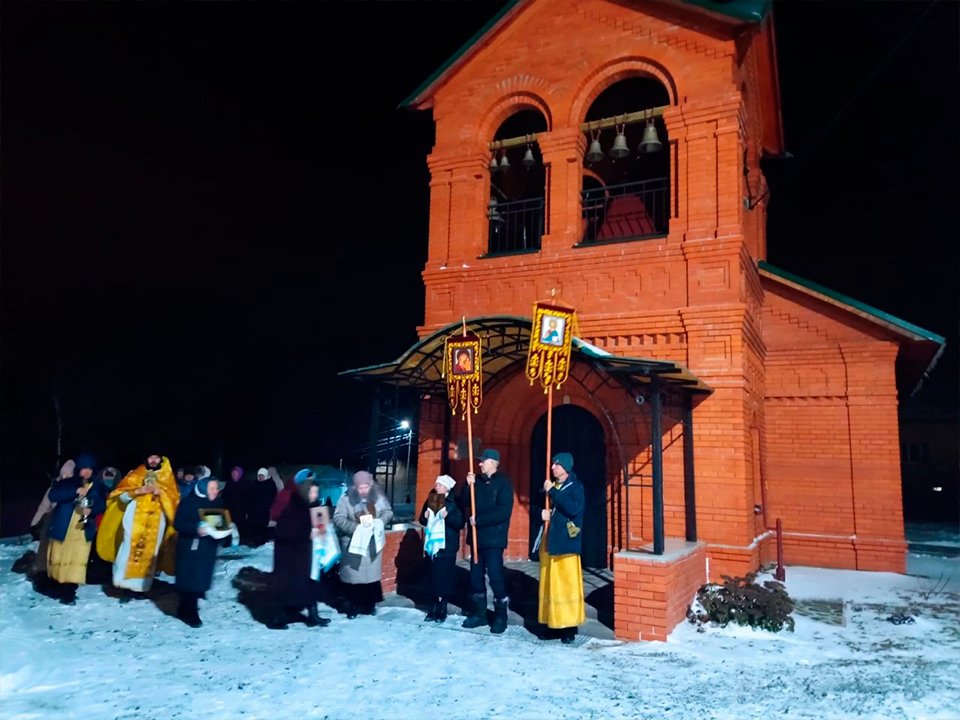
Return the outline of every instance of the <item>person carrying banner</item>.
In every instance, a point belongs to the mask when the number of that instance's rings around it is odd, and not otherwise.
[[[585,611],[581,556],[585,495],[584,488],[573,471],[574,462],[572,454],[561,451],[552,458],[551,470],[554,480],[545,479],[543,489],[550,501],[551,509],[543,509],[540,516],[546,525],[546,541],[540,544],[539,622],[558,631],[563,644],[573,643],[577,633],[577,626],[585,621]]]
[[[469,514],[469,500],[465,501],[469,525],[476,528],[477,545],[469,575],[470,597],[467,606],[467,616],[461,626],[465,628],[475,628],[487,624],[487,606],[486,579],[488,579],[494,596],[494,616],[490,626],[490,633],[499,634],[506,630],[508,601],[503,563],[503,555],[507,546],[508,534],[514,499],[513,489],[509,478],[503,473],[499,472],[500,454],[497,450],[487,448],[481,454],[479,479],[472,471],[466,474],[467,485],[474,488],[476,515]],[[473,537],[468,533],[468,544],[473,545]]]

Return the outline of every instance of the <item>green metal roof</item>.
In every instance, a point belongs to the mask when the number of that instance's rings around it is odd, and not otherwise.
[[[761,22],[767,15],[772,5],[772,0],[681,0],[684,4],[692,5],[717,14],[726,16],[746,22]]]
[[[469,39],[446,61],[418,87],[400,103],[399,107],[409,107],[428,91],[430,87],[457,63],[467,55],[471,49],[509,13],[526,0],[511,0],[492,18]],[[769,12],[773,0],[678,0],[681,4],[690,6],[711,13],[744,22],[761,22]]]
[[[897,329],[903,334],[908,334],[913,339],[926,340],[942,345],[946,342],[944,337],[884,312],[869,305],[829,289],[818,284],[795,275],[761,260],[758,264],[759,269],[770,276],[786,281],[791,284],[830,301],[834,304],[839,303],[847,306],[861,315],[865,314],[891,329]]]

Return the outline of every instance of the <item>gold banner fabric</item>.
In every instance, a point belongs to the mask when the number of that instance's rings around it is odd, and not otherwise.
[[[465,331],[463,334],[450,336],[445,340],[444,373],[447,382],[448,400],[454,415],[459,410],[465,413],[471,409],[476,414],[482,402],[482,363],[481,340],[477,335]]]
[[[535,303],[526,371],[526,375],[532,385],[539,380],[545,391],[553,384],[558,390],[569,374],[572,342],[576,317],[574,309],[543,303]]]

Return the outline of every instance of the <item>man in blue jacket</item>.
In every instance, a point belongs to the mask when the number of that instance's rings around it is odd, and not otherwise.
[[[507,476],[499,471],[500,453],[494,449],[485,449],[480,456],[480,477],[469,471],[466,476],[467,485],[474,487],[476,511],[474,516],[471,512],[469,491],[463,493],[464,513],[467,518],[467,542],[472,546],[473,542],[471,525],[476,527],[477,543],[469,575],[471,595],[467,607],[467,617],[461,625],[465,628],[475,628],[487,624],[487,609],[486,578],[488,578],[494,597],[494,616],[490,626],[490,632],[496,634],[503,633],[507,626],[508,601],[503,561],[503,553],[507,546],[509,525],[513,507],[513,488]]]
[[[549,523],[545,541],[540,544],[539,622],[559,632],[563,644],[573,643],[577,633],[577,626],[585,621],[585,610],[581,558],[583,521],[585,502],[584,487],[573,472],[573,455],[562,451],[553,457],[551,468],[552,480],[546,478],[543,489],[550,501],[550,510],[542,509],[542,521]]]

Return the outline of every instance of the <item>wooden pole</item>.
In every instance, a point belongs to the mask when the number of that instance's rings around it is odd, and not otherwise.
[[[475,472],[472,435],[472,423],[471,419],[472,409],[468,406],[466,410],[468,451],[469,463],[470,468],[469,472]],[[472,542],[472,562],[476,563],[478,559],[477,533],[475,524],[471,524]],[[476,512],[475,489],[475,484],[470,484],[471,516],[475,518]]]
[[[472,408],[468,397],[466,412],[469,472],[473,472],[476,476],[474,461],[472,433]],[[476,526],[471,523],[472,552],[471,555],[471,561],[475,564],[478,560],[478,544]],[[470,484],[471,516],[475,518],[476,512],[475,489],[475,484]],[[467,334],[465,320],[465,316],[462,316],[462,333],[465,338]]]
[[[552,409],[553,385],[548,385],[547,400],[547,417],[546,440],[546,480],[551,480],[552,436]],[[544,523],[544,535],[541,544],[541,548],[545,542],[549,526],[549,518]],[[550,504],[549,495],[545,493],[545,509],[550,511]]]

